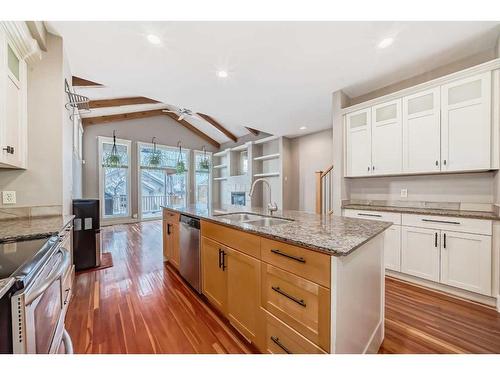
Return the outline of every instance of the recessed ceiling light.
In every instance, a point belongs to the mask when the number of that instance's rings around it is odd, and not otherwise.
[[[298,129],[301,130],[305,130],[308,128],[306,126],[302,126]]]
[[[221,71],[217,71],[217,73],[216,73],[219,78],[227,78],[228,76],[228,72],[224,70],[219,70]]]
[[[394,38],[390,37],[386,38],[385,38],[379,42],[378,47],[381,48],[385,48],[389,46],[394,42]]]
[[[160,38],[156,35],[152,34],[148,34],[147,37],[148,41],[153,44],[160,44],[161,42]]]

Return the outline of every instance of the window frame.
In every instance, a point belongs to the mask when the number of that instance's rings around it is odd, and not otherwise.
[[[105,143],[109,144],[113,144],[113,137],[97,136],[98,146],[98,161],[99,182],[98,186],[99,190],[100,210],[101,221],[107,222],[118,221],[131,218],[133,214],[132,203],[132,196],[131,171],[133,167],[133,162],[131,156],[132,141],[130,140],[116,138],[116,144],[126,146],[127,150],[127,157],[128,161],[127,166],[127,199],[128,203],[127,208],[127,213],[120,215],[106,216],[105,213],[104,186],[104,169],[102,164],[103,146]]]
[[[150,147],[152,146],[151,142],[146,142],[136,141],[136,155],[137,177],[136,175],[137,183],[137,195],[138,219],[141,221],[154,220],[158,220],[162,216],[158,217],[144,218],[142,210],[142,196],[141,173],[142,169],[152,169],[154,168],[143,167],[141,164],[141,147],[145,146]],[[186,163],[187,172],[186,173],[186,185],[185,200],[186,204],[191,204],[191,176],[192,170],[191,166],[192,154],[192,150],[187,148],[182,147],[182,151],[186,153],[187,158]],[[169,146],[161,144],[156,144],[157,149],[172,151],[178,153],[178,147],[174,146]],[[166,167],[155,168],[164,170],[169,168]]]
[[[196,206],[197,202],[197,198],[196,177],[197,170],[196,161],[196,155],[202,155],[205,153],[209,156],[210,164],[209,162],[208,177],[208,199],[207,208],[209,208],[212,202],[212,190],[213,188],[212,171],[213,153],[207,151],[205,152],[201,150],[193,150],[193,169],[192,173],[193,179],[193,187],[194,191],[192,195],[192,201]]]

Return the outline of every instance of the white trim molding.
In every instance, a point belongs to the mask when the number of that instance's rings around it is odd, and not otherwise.
[[[0,24],[5,31],[9,40],[16,49],[19,54],[21,59],[31,63],[41,59],[42,53],[39,44],[32,36],[26,22],[22,21],[2,21]]]

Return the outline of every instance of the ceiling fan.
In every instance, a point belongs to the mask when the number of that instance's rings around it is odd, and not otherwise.
[[[199,117],[199,116],[189,109],[185,108],[177,108],[173,110],[167,109],[162,111],[165,113],[173,113],[179,116],[178,119],[179,122],[187,117]]]

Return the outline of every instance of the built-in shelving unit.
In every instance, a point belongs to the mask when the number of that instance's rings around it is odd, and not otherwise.
[[[256,161],[261,161],[275,159],[280,157],[280,153],[273,153],[275,154],[261,155],[263,156],[254,157],[253,160]]]

